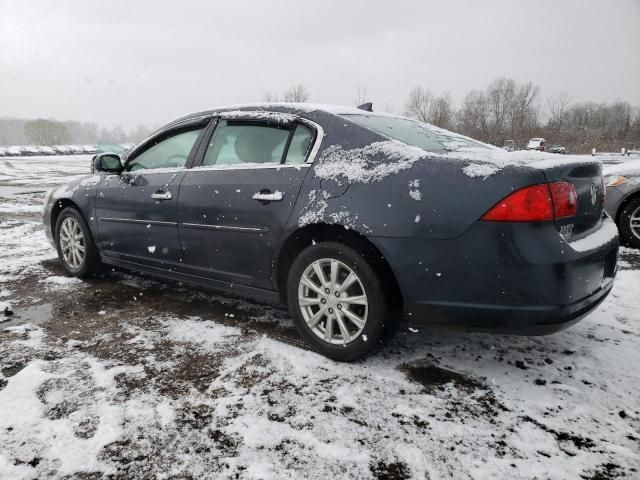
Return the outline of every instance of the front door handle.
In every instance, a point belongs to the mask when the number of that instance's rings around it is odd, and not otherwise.
[[[159,190],[157,191],[151,195],[151,198],[155,200],[168,200],[172,199],[172,195],[171,192],[166,192]]]
[[[263,190],[252,195],[252,199],[263,202],[282,201],[284,197],[283,193],[277,190],[272,193],[268,190]]]

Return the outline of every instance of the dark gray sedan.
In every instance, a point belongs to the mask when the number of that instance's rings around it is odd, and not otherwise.
[[[604,172],[607,191],[606,210],[615,221],[618,226],[622,243],[635,248],[640,248],[640,158],[633,158],[623,163],[615,165],[605,165]]]
[[[615,274],[618,245],[616,227],[604,212],[604,190],[600,164],[587,157],[573,159],[537,152],[508,152],[414,120],[350,108],[301,104],[256,104],[201,112],[172,122],[122,156],[106,153],[95,156],[93,175],[53,191],[47,197],[44,215],[45,230],[68,273],[77,276],[90,275],[103,264],[287,304],[300,334],[315,350],[337,360],[355,360],[391,338],[402,317],[411,322],[487,331],[526,334],[552,333],[576,322],[596,307],[610,292]]]

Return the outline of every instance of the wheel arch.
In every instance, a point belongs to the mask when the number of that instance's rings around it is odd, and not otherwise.
[[[52,238],[55,240],[55,233],[56,225],[58,218],[60,214],[65,208],[70,207],[74,208],[83,218],[86,223],[86,219],[83,213],[79,206],[72,199],[67,198],[56,199],[52,207],[50,217],[50,226]]]
[[[287,304],[286,286],[288,273],[294,260],[303,249],[315,242],[331,241],[341,243],[354,249],[371,262],[378,275],[389,281],[389,301],[394,308],[402,308],[403,304],[402,294],[394,272],[378,248],[366,237],[341,225],[318,223],[299,228],[290,233],[281,245],[275,265],[275,276],[280,297],[283,304]]]
[[[640,190],[637,190],[627,195],[619,205],[615,214],[614,220],[617,226],[619,223],[621,214],[624,209],[628,203],[640,197]]]

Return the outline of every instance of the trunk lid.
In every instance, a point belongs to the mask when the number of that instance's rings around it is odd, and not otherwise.
[[[577,212],[575,216],[556,219],[555,223],[558,230],[567,241],[577,240],[598,229],[602,223],[605,193],[603,184],[601,164],[597,161],[576,163],[572,162],[556,162],[543,168],[544,173],[548,182],[562,181],[571,183],[575,188],[577,196]]]

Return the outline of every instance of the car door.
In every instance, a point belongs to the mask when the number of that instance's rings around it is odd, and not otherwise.
[[[96,199],[96,214],[98,222],[98,246],[103,255],[125,261],[171,270],[180,260],[180,245],[177,226],[177,202],[179,185],[184,173],[184,168],[192,159],[198,142],[205,129],[205,120],[199,119],[166,130],[148,140],[124,159],[124,171],[118,175],[109,175],[100,182]]]
[[[180,188],[178,213],[179,229],[182,247],[183,268],[190,274],[259,288],[273,289],[272,268],[273,248],[291,213],[309,166],[306,161],[318,135],[314,126],[296,121],[269,121],[252,117],[250,112],[244,117],[225,118],[223,114],[215,127],[211,126],[209,135],[202,142],[199,165],[186,172]]]

